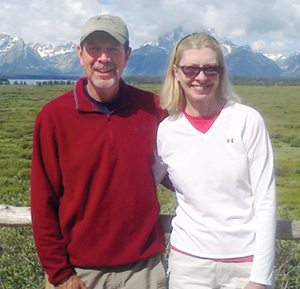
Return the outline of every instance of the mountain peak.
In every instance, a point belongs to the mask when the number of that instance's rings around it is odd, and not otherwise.
[[[23,41],[20,37],[16,36],[15,36],[12,41],[15,42],[23,42]]]
[[[274,61],[278,61],[280,59],[287,58],[282,54],[273,54],[265,53],[264,56]]]
[[[65,76],[80,76],[84,75],[82,67],[79,62],[77,52],[77,45],[71,42],[56,46],[51,44],[43,45],[36,43],[25,44],[20,37],[11,38],[8,34],[0,34],[0,74],[5,75],[9,74],[14,75],[21,74],[43,76],[48,75]],[[253,51],[249,45],[239,46],[226,39],[219,38],[213,29],[205,29],[201,30],[210,34],[219,42],[222,47],[225,58],[230,75],[239,75],[261,77],[289,77],[300,78],[300,53],[298,52],[286,57],[279,55],[266,55],[259,53]],[[133,76],[137,75],[148,76],[164,76],[166,71],[172,50],[182,38],[189,34],[189,31],[185,31],[182,27],[179,27],[171,32],[155,39],[144,43],[139,49],[135,49],[132,53],[124,71],[124,76]]]

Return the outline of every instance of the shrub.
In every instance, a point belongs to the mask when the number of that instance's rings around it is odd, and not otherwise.
[[[283,136],[281,140],[284,142],[289,143],[293,143],[291,142],[295,139],[295,135],[291,134],[293,135],[288,135],[288,134],[284,136]]]
[[[283,165],[279,166],[280,165],[276,166],[275,171],[276,176],[279,177],[283,177],[288,175],[289,171],[289,167]]]
[[[296,138],[294,138],[291,143],[291,147],[300,147],[300,137]]]
[[[300,246],[299,242],[295,241],[285,240],[278,240],[276,243],[276,252],[275,275],[275,280],[276,284],[275,288],[286,288],[295,289],[299,288],[300,280]]]
[[[0,227],[0,288],[9,289],[24,289],[43,288],[44,278],[44,273],[37,256],[33,240],[31,228],[24,228]]]
[[[30,180],[31,170],[30,168],[25,168],[21,169],[18,173],[18,175],[17,175],[19,180],[26,181]]]

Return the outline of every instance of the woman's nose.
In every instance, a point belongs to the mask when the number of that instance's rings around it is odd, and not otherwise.
[[[206,80],[207,78],[207,77],[203,70],[202,69],[196,77],[197,80],[202,81]]]

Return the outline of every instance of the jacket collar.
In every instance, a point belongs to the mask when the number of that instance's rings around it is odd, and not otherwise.
[[[84,78],[80,78],[77,82],[75,87],[73,91],[73,94],[76,106],[76,109],[81,112],[102,112],[95,104],[91,102],[85,93],[84,88],[84,87],[87,83],[87,79],[85,76]],[[120,80],[120,87],[119,91],[120,105],[119,109],[131,104],[133,102],[134,98],[125,82],[121,78]]]

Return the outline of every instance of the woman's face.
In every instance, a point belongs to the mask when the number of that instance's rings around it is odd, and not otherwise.
[[[215,94],[219,84],[220,72],[219,67],[220,65],[217,59],[217,54],[214,50],[204,47],[200,49],[195,49],[187,50],[183,51],[177,67],[174,64],[174,75],[176,79],[179,83],[184,92],[187,102],[187,109],[190,105],[195,108],[200,106],[204,103],[212,103],[216,102]],[[189,76],[187,72],[185,71],[184,66],[192,66],[191,70],[196,67],[205,68],[209,70],[206,74],[202,69],[197,75]],[[213,71],[216,70],[216,73]]]

